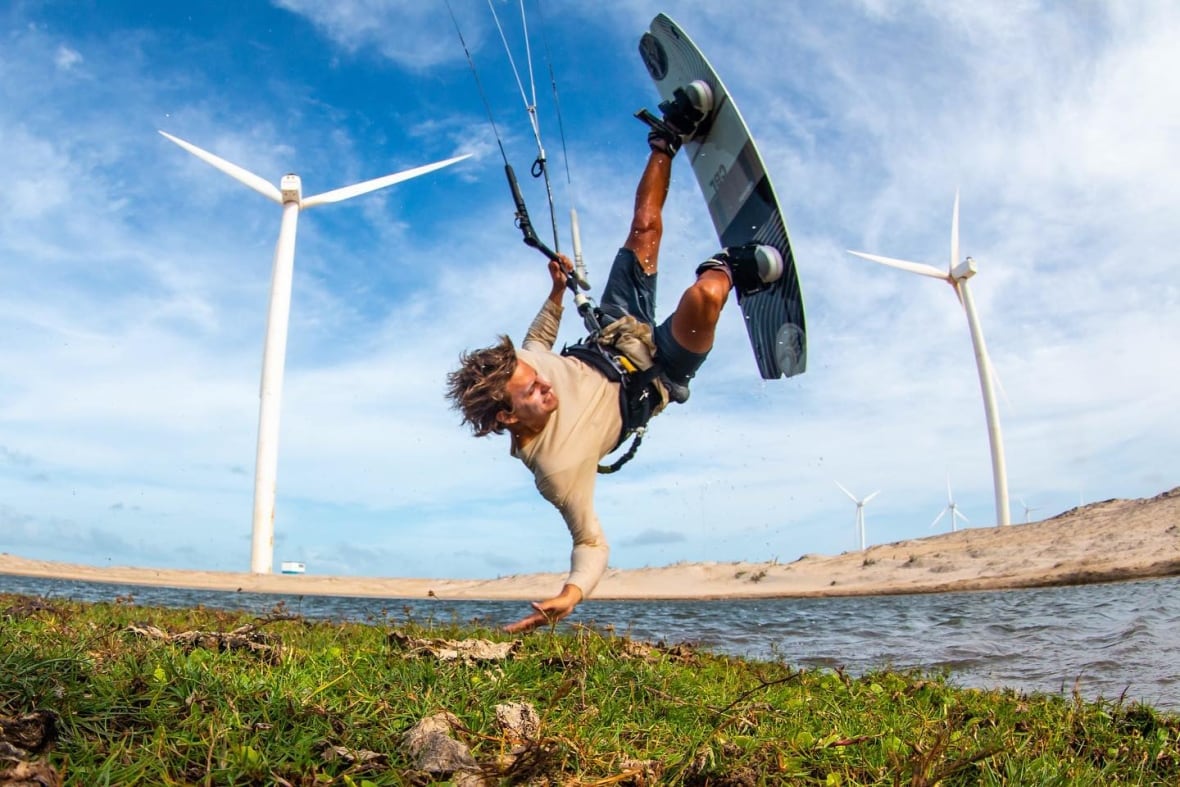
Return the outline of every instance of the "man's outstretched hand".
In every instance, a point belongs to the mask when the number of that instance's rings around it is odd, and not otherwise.
[[[550,625],[568,616],[582,599],[581,589],[574,585],[566,584],[558,596],[544,601],[532,603],[533,613],[520,620],[505,627],[505,631],[509,633],[524,633],[543,625]]]

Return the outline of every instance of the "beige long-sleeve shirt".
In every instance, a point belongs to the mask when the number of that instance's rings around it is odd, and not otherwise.
[[[558,405],[541,432],[521,449],[512,451],[534,474],[536,486],[542,496],[559,510],[573,538],[570,573],[566,583],[577,586],[585,597],[590,595],[606,570],[609,554],[609,547],[594,509],[593,497],[599,461],[615,447],[622,425],[619,407],[619,384],[610,382],[600,373],[577,359],[552,352],[563,308],[547,299],[530,327],[518,355],[550,382],[557,396]]]

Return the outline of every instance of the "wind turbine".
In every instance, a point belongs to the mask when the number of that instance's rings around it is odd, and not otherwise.
[[[862,499],[857,498],[839,482],[835,482],[838,487],[856,504],[856,527],[859,538],[861,552],[865,551],[866,545],[864,519],[864,506],[874,497],[879,494],[879,490],[874,492]]]
[[[277,187],[259,176],[161,130],[163,136],[207,163],[282,206],[282,217],[274,256],[260,391],[260,402],[252,529],[251,572],[258,574],[272,573],[273,568],[275,504],[280,410],[291,297],[296,231],[299,212],[303,209],[341,201],[389,186],[447,166],[468,157],[463,155],[304,198],[301,191],[301,178],[295,174],[284,175]]]
[[[1008,485],[1001,431],[996,408],[993,371],[967,281],[977,273],[977,265],[971,256],[959,262],[959,195],[956,189],[952,220],[950,262],[946,272],[927,264],[902,260],[849,250],[851,254],[876,262],[945,281],[952,286],[965,310],[973,345],[980,380],[992,460],[997,525],[1006,526],[1010,524]]]
[[[948,472],[947,481],[947,489],[948,503],[947,507],[942,510],[929,527],[933,528],[949,511],[950,515],[951,532],[955,532],[957,528],[956,518],[962,518],[964,522],[969,522],[967,516],[958,510],[956,503],[954,502]]]
[[[1032,511],[1039,510],[1039,507],[1034,507],[1030,506],[1025,502],[1023,498],[1018,498],[1024,510],[1025,518],[1025,523],[1030,523],[1030,516],[1029,516]]]

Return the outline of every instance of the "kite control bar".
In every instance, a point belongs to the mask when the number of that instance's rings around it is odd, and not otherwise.
[[[548,247],[538,238],[529,218],[528,212],[513,169],[511,165],[505,164],[505,171],[515,204],[515,215],[516,223],[522,233],[525,244],[539,251],[552,261],[559,261],[559,254]],[[590,289],[590,283],[581,275],[576,271],[566,274],[570,289],[576,293],[579,286],[584,290]]]

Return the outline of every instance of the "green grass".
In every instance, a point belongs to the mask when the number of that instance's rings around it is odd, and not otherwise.
[[[944,676],[882,670],[854,678],[838,672],[718,656],[684,647],[649,647],[609,632],[574,627],[525,635],[510,659],[479,663],[445,662],[404,645],[393,633],[419,639],[480,638],[503,642],[512,638],[477,625],[389,618],[361,623],[309,622],[278,609],[261,619],[244,613],[146,608],[129,603],[86,604],[0,595],[0,717],[15,717],[42,708],[58,715],[59,737],[41,754],[70,785],[391,785],[431,783],[402,748],[401,736],[421,719],[445,709],[463,725],[454,735],[471,749],[489,784],[896,785],[1047,785],[1180,784],[1180,718],[1138,705],[954,688]],[[541,720],[540,733],[510,765],[502,758],[515,743],[496,723],[495,705],[506,702],[531,702]],[[210,636],[188,643],[145,637],[138,630],[229,632],[249,624],[254,649],[223,649],[225,640]],[[331,757],[335,746],[369,758]]]

